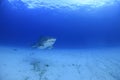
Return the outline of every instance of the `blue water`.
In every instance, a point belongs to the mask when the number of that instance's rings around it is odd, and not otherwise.
[[[60,0],[60,2],[57,0],[18,0],[0,0],[0,80],[120,80],[120,22],[120,1],[118,0],[103,0],[99,2],[99,0],[95,1],[95,4],[89,0]],[[40,38],[47,37],[45,36],[53,37],[57,39],[55,44],[52,50],[43,50],[37,49],[32,47]],[[107,1],[106,3],[102,3],[102,1]],[[116,1],[113,4],[112,1]],[[82,6],[86,4],[88,6]]]
[[[0,11],[0,37],[1,35],[0,40],[1,44],[17,45],[22,46],[30,46],[42,36],[51,36],[56,38],[57,40],[56,45],[55,43],[55,48],[77,48],[98,47],[102,47],[119,46],[120,44],[120,9],[120,5],[112,5],[112,6],[95,9],[89,10],[83,8],[76,10],[65,9],[65,8],[58,9],[40,8],[30,9],[22,5],[19,5],[18,8],[14,8],[7,0],[2,3],[1,2]]]

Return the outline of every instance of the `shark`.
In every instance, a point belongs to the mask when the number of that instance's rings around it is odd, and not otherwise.
[[[55,44],[56,40],[56,38],[50,37],[43,37],[41,38],[37,41],[35,45],[31,46],[34,48],[43,49],[52,49],[54,44]]]

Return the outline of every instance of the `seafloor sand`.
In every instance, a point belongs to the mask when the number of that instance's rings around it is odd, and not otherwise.
[[[120,48],[114,48],[98,49],[86,50],[88,49],[80,50],[62,50],[64,49],[58,50],[41,50],[29,49],[10,47],[0,47],[0,80],[120,80]]]

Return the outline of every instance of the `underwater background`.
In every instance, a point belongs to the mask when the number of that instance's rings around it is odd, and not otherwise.
[[[120,0],[0,0],[0,80],[120,80]],[[43,47],[54,43],[55,39],[57,40],[54,45],[49,47],[49,49],[38,49],[42,46]],[[52,36],[53,39],[50,43],[49,41]],[[40,42],[39,39],[43,39]]]
[[[87,7],[80,7],[77,9],[73,9],[65,7],[55,8],[53,6],[53,9],[48,7],[49,8],[43,7],[33,8],[29,8],[23,3],[19,1],[15,3],[15,1],[11,2],[7,0],[3,0],[2,2],[1,0],[0,13],[0,39],[1,44],[12,45],[18,46],[17,45],[25,47],[25,46],[29,47],[42,36],[51,36],[56,38],[57,40],[55,46],[55,48],[73,48],[102,47],[119,46],[120,44],[120,6],[118,3],[110,6],[105,6],[93,8]]]

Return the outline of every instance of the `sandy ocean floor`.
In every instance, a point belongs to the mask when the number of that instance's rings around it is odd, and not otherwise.
[[[120,48],[114,48],[96,49],[83,49],[85,50],[78,49],[70,50],[66,49],[52,50],[44,50],[30,49],[11,47],[2,47],[1,45],[0,50],[0,80],[120,80]]]

